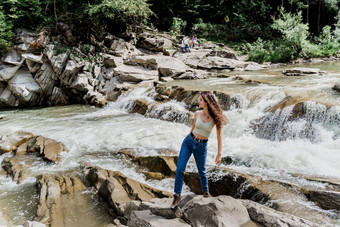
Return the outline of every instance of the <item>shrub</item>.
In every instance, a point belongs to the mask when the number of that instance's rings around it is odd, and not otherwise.
[[[175,17],[172,19],[171,32],[175,34],[179,34],[183,33],[185,28],[187,24],[187,22],[180,18],[176,17]]]

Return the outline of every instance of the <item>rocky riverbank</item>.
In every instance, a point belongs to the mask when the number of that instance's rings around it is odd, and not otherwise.
[[[292,201],[311,201],[325,209],[340,210],[340,182],[330,179],[314,179],[310,177],[299,176],[303,179],[310,181],[319,181],[327,184],[327,188],[318,190],[301,187],[248,174],[241,173],[224,167],[218,167],[209,171],[209,184],[213,198],[205,198],[201,196],[199,178],[198,173],[188,172],[185,176],[185,181],[193,193],[184,196],[178,209],[173,212],[170,208],[172,193],[156,189],[132,179],[117,171],[107,170],[84,162],[79,168],[52,175],[24,172],[30,167],[38,164],[31,161],[40,162],[45,161],[57,166],[58,159],[49,157],[58,157],[59,152],[64,152],[64,145],[52,140],[26,132],[17,132],[10,135],[3,136],[0,141],[1,151],[12,155],[7,157],[3,160],[1,174],[6,174],[19,184],[28,177],[35,177],[38,200],[34,220],[30,220],[22,226],[68,226],[68,221],[71,217],[72,201],[77,200],[77,204],[86,204],[86,191],[90,190],[96,194],[101,207],[107,213],[106,220],[107,226],[213,226],[223,225],[230,226],[320,226],[300,217],[288,214],[292,206],[298,208],[301,204],[286,204],[281,198],[297,198]],[[117,158],[134,163],[135,167],[144,169],[144,173],[147,177],[157,180],[174,177],[177,156],[148,156],[140,157],[130,153],[127,148],[113,153]],[[304,214],[316,216],[320,215],[314,208],[308,210],[300,211],[300,215]],[[268,204],[268,200],[277,202]],[[224,159],[225,162],[235,160]],[[57,144],[53,146],[48,144]]]
[[[63,34],[48,38],[43,49],[36,49],[28,44],[36,39],[36,34],[24,29],[18,29],[13,48],[4,55],[0,62],[0,108],[64,105],[74,103],[81,103],[102,106],[109,101],[115,101],[120,94],[129,89],[138,86],[152,87],[162,82],[177,79],[199,79],[217,76],[216,72],[256,70],[276,66],[270,63],[260,64],[253,62],[239,60],[235,53],[223,45],[219,46],[210,42],[203,42],[199,48],[194,48],[191,53],[182,53],[178,38],[165,33],[161,34],[154,32],[145,32],[138,34],[131,34],[126,40],[107,34],[100,41],[92,37],[89,44],[79,43],[76,47],[62,46],[63,39],[72,40],[72,31],[63,25]],[[294,75],[308,74],[311,72],[299,71],[294,71]]]

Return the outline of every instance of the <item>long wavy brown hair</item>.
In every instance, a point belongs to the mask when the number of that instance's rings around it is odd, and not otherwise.
[[[217,128],[221,128],[222,126],[227,124],[228,120],[224,114],[223,115],[223,111],[214,94],[210,91],[205,91],[201,93],[201,96],[206,103],[207,103],[208,109],[210,115],[213,119],[215,123]]]

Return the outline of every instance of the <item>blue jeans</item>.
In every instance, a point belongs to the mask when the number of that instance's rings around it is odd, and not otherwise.
[[[197,142],[193,139],[192,134],[189,134],[184,140],[182,144],[177,164],[174,192],[180,194],[182,190],[184,175],[187,163],[192,153],[195,159],[197,168],[200,176],[202,191],[203,193],[209,190],[208,187],[208,179],[205,165],[207,156],[207,142]]]
[[[187,52],[186,51],[186,48],[190,54],[191,52],[190,48],[188,44],[187,44],[183,46],[182,47],[183,53]]]

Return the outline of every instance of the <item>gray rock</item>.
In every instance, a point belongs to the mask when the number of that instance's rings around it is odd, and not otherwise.
[[[311,200],[319,204],[320,207],[324,209],[333,209],[340,210],[340,192],[328,191],[311,191],[310,194],[310,200]]]
[[[60,75],[60,79],[62,84],[68,86],[70,86],[74,80],[77,73],[81,71],[81,69],[83,69],[85,65],[84,63],[79,63],[74,60],[69,60],[66,65],[65,69],[62,75]]]
[[[220,50],[214,50],[210,52],[208,56],[217,56],[219,57],[233,59],[238,60],[238,59],[234,51],[231,50],[226,48],[224,48]]]
[[[188,221],[194,226],[220,226],[237,227],[241,226],[246,223],[250,222],[250,217],[249,217],[247,209],[242,205],[241,201],[235,199],[229,196],[222,196],[207,198],[202,197],[204,196],[197,196],[187,203],[183,208],[183,214],[184,218]]]
[[[47,62],[45,62],[41,67],[39,71],[35,76],[35,79],[36,81],[40,86],[45,94],[45,95],[50,96],[52,93],[54,88],[57,84],[58,83],[55,72],[54,71],[51,65]]]
[[[54,87],[51,95],[47,102],[50,105],[65,105],[69,104],[68,98],[60,88],[56,87]]]
[[[121,65],[115,68],[114,69],[114,74],[120,82],[140,82],[144,80],[154,80],[158,78],[158,71],[156,70],[148,70],[142,67],[138,66]]]
[[[282,73],[288,76],[299,76],[316,75],[322,75],[324,72],[319,69],[315,68],[307,68],[295,67],[297,68],[292,68],[283,70]]]
[[[48,227],[44,224],[39,222],[33,221],[26,221],[20,226],[19,227],[23,226],[21,227]]]
[[[4,103],[5,106],[15,107],[19,105],[19,102],[11,91],[6,87],[2,89],[0,87],[0,102]]]
[[[26,59],[26,61],[25,61],[28,68],[30,72],[30,73],[34,74],[40,69],[41,65],[42,64]]]
[[[31,53],[25,53],[27,54],[22,54],[22,58],[28,60],[39,63],[43,63],[43,54],[41,53],[40,55],[36,55]]]
[[[20,145],[28,140],[34,136],[32,133],[23,131],[17,131],[11,134],[2,136],[0,142],[0,154],[7,153],[5,152],[10,152],[14,150]]]
[[[38,83],[35,81],[30,73],[27,68],[21,68],[23,69],[19,69],[9,82],[8,86],[10,90],[14,93],[20,102],[21,102],[26,105],[33,106],[34,106],[40,103],[40,97],[39,92],[40,94],[42,90]]]
[[[92,77],[90,73],[88,72],[83,72],[78,74],[73,82],[70,86],[70,88],[72,88],[81,92],[87,93],[89,91],[93,91],[93,87],[89,84],[89,79],[92,79]]]
[[[20,66],[21,66],[24,60],[20,55],[17,50],[13,49],[10,50],[6,53],[2,59],[3,62],[6,63],[13,65]]]
[[[151,51],[162,52],[166,50],[166,49],[170,49],[172,46],[172,41],[164,37],[159,36],[148,33],[142,33],[137,43],[137,46]]]
[[[285,227],[289,226],[300,227],[316,227],[317,225],[306,220],[289,214],[280,212],[262,205],[252,201],[248,200],[241,200],[242,204],[246,207],[250,216],[252,220],[254,220],[266,226],[271,227],[269,226]]]
[[[340,92],[340,83],[338,83],[336,84],[331,88],[334,90]]]
[[[205,69],[227,69],[244,68],[246,64],[247,66],[249,63],[244,62],[232,59],[218,57],[216,56],[214,57],[207,57],[201,60],[197,66],[198,68]]]
[[[50,61],[52,66],[54,70],[57,74],[61,74],[63,72],[65,65],[66,62],[69,56],[68,53],[61,53],[61,54],[54,56],[51,57]]]
[[[122,205],[131,201],[131,200],[123,187],[118,181],[117,179],[113,177],[109,177],[102,183],[98,191],[99,195],[107,200],[112,208],[113,208],[118,215],[123,216],[124,216],[124,211],[119,207]]]
[[[7,81],[11,79],[16,73],[20,67],[20,65],[16,66],[11,65],[1,64],[1,61],[0,64],[0,81]]]
[[[142,211],[135,211],[131,212],[130,218],[128,222],[128,226],[135,227],[142,227],[140,226],[149,227],[160,227],[158,226],[167,227],[175,227],[173,226],[180,227],[190,227],[190,225],[178,219],[170,219],[170,220],[159,216],[153,215],[149,210],[146,210]]]

